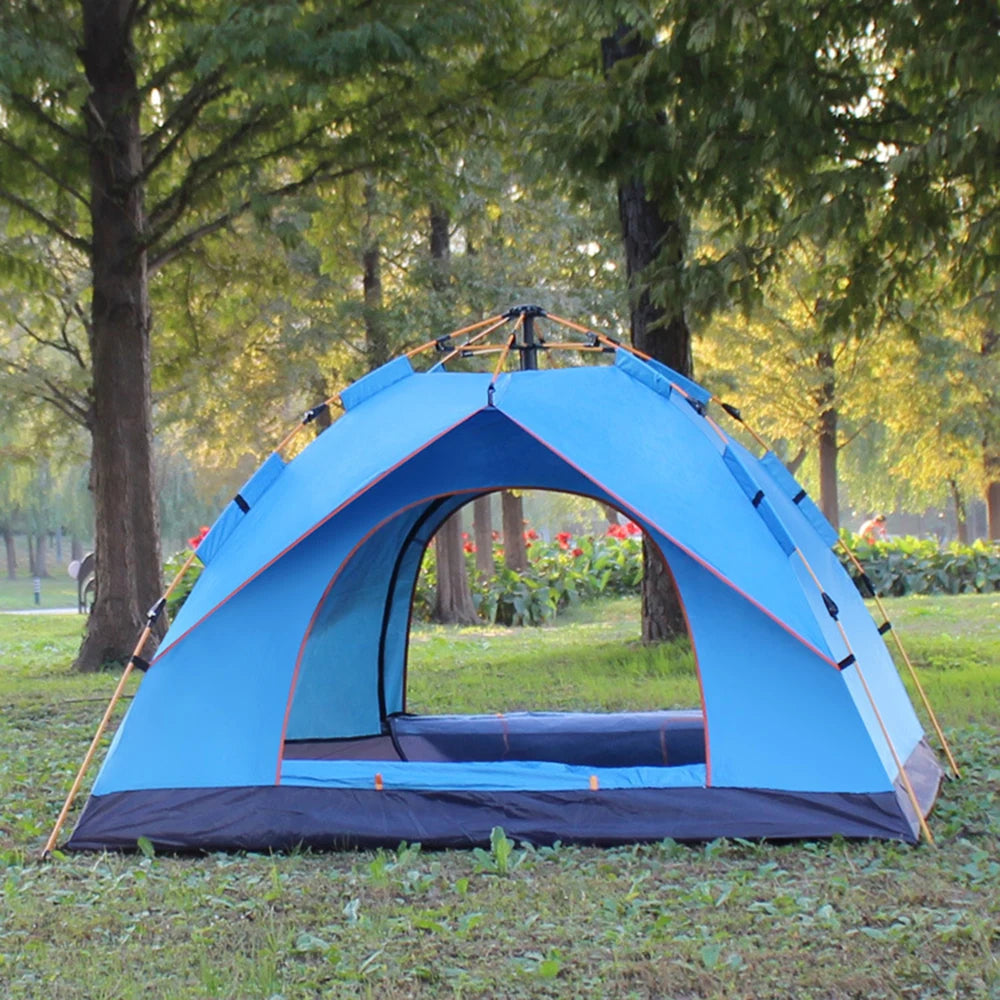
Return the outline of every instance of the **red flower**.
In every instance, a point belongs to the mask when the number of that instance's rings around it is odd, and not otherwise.
[[[632,535],[641,534],[642,530],[635,522],[629,521],[626,526],[626,530],[628,535]]]
[[[538,532],[533,529],[529,529],[524,532],[524,537],[526,541],[530,541],[537,540],[539,536]]]
[[[622,524],[611,524],[606,531],[607,536],[619,539],[625,539],[628,535],[627,529]]]
[[[467,532],[462,532],[461,536],[463,541],[464,542],[468,541],[470,536]]]
[[[475,542],[467,541],[463,543],[463,548],[466,553],[473,553],[477,552]],[[464,537],[468,537],[467,535]]]
[[[573,549],[572,553],[573,557],[579,557],[584,554],[581,548],[578,547]]]
[[[561,549],[566,549],[569,547],[569,542],[572,537],[572,533],[566,531],[557,533],[556,540]]]
[[[188,539],[188,547],[196,550],[202,541],[209,532],[209,526],[202,526],[199,530],[198,534]]]

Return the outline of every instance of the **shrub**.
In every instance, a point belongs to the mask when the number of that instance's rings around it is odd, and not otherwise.
[[[1000,590],[1000,545],[977,540],[970,546],[953,542],[942,548],[934,539],[919,539],[908,536],[886,541],[867,542],[845,530],[841,536],[856,555],[872,585],[880,596],[903,596],[909,594],[948,594],[993,592]],[[841,557],[862,593],[868,595],[856,567]]]
[[[626,525],[612,525],[604,536],[575,537],[567,532],[561,532],[551,541],[543,540],[533,529],[525,532],[530,566],[523,574],[504,566],[502,543],[498,537],[493,542],[496,573],[487,579],[479,579],[475,567],[475,547],[467,541],[465,548],[473,601],[480,616],[490,624],[517,625],[538,625],[550,620],[567,606],[606,594],[621,595],[638,593],[642,577],[641,530],[631,522]],[[428,621],[433,613],[436,572],[433,548],[425,556],[414,599],[414,617]]]

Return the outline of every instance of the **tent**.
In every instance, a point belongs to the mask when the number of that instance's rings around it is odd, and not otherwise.
[[[290,461],[273,452],[223,511],[197,550],[204,570],[163,640],[116,735],[67,847],[79,849],[133,848],[140,836],[169,849],[266,849],[395,845],[404,840],[439,847],[487,844],[494,826],[523,841],[613,844],[655,839],[868,837],[915,840],[936,796],[942,774],[875,623],[832,549],[838,535],[772,452],[758,458],[714,422],[709,392],[669,368],[600,339],[613,363],[505,372],[416,371],[407,356],[392,361],[342,391],[343,415]],[[505,488],[552,490],[591,497],[625,512],[657,544],[679,588],[695,653],[703,704],[688,712],[416,716],[406,713],[407,653],[412,595],[424,550],[443,520],[474,497]]]

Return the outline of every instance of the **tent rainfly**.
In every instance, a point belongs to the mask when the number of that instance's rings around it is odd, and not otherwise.
[[[408,356],[392,361],[342,391],[343,415],[290,461],[273,452],[223,511],[196,551],[204,570],[160,646],[117,733],[67,847],[74,849],[131,849],[142,836],[161,849],[262,849],[394,846],[404,840],[441,848],[486,844],[495,825],[517,840],[608,845],[657,839],[869,837],[918,840],[943,776],[879,632],[833,549],[838,535],[773,452],[757,458],[711,419],[709,392],[672,370],[589,332],[587,346],[613,354],[613,363],[536,370],[535,353],[558,346],[529,337],[534,306],[493,319],[517,322],[494,372],[415,371]],[[406,713],[408,639],[412,597],[423,553],[444,519],[474,498],[505,488],[551,490],[592,497],[632,518],[658,547],[676,582],[689,625],[703,703],[694,710],[617,714],[559,713],[422,717]],[[441,337],[424,347],[469,354],[480,334],[458,346]],[[519,351],[523,370],[501,373],[507,352]]]

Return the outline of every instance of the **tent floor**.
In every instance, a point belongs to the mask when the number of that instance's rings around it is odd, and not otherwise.
[[[675,766],[706,763],[704,720],[701,710],[612,713],[556,712],[522,712],[503,714],[425,716],[399,715],[388,718],[384,734],[346,739],[287,740],[284,749],[285,760],[369,760],[439,762],[500,761],[542,761],[597,767]]]

